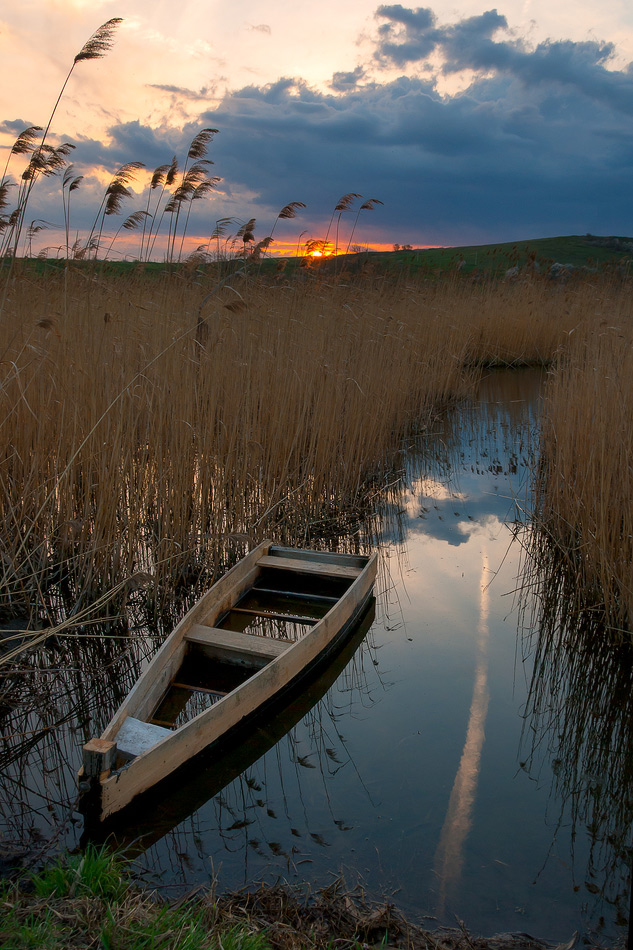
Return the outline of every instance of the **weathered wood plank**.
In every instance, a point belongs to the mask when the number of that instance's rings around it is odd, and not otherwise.
[[[263,609],[255,609],[236,606],[231,608],[230,613],[234,613],[241,614],[268,619],[283,621],[290,623],[310,625],[316,624],[320,618],[311,617],[304,615],[283,613],[275,611]]]
[[[216,690],[196,685],[192,685],[176,681],[172,681],[171,686],[175,688],[183,689],[192,692],[198,692],[217,697],[223,696],[227,694],[227,691]]]
[[[122,753],[132,756],[137,756],[151,748],[162,739],[172,734],[172,730],[149,722],[141,721],[133,717],[127,717],[123,723],[117,735],[117,746]]]
[[[353,580],[358,577],[362,569],[360,567],[337,564],[321,561],[313,561],[282,556],[266,555],[259,559],[260,567],[283,569],[302,574],[347,579]]]
[[[362,568],[367,564],[368,558],[364,556],[333,552],[294,548],[277,545],[272,545],[268,554],[282,557],[328,563],[337,564]]]
[[[83,776],[89,779],[96,778],[109,773],[114,766],[117,752],[117,743],[97,738],[93,738],[86,743],[83,748]]]
[[[268,588],[257,585],[251,588],[251,592],[255,594],[262,594],[285,598],[298,601],[309,601],[315,604],[333,604],[337,602],[340,597],[320,594],[315,594],[311,592],[308,594],[295,591],[287,591],[278,589]]]
[[[205,648],[206,653],[220,657],[236,655],[248,659],[249,657],[259,665],[262,661],[273,659],[285,652],[291,644],[287,641],[274,639],[261,636],[257,636],[205,625],[194,625],[186,634],[186,641]]]

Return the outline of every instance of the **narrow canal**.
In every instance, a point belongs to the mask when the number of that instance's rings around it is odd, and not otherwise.
[[[530,480],[534,468],[542,372],[525,370],[490,373],[472,403],[438,421],[429,450],[411,449],[381,515],[379,535],[383,557],[375,617],[333,668],[283,715],[262,725],[246,748],[182,782],[149,813],[139,814],[119,838],[133,850],[144,879],[173,891],[215,879],[221,890],[261,880],[306,881],[319,888],[342,876],[349,888],[360,883],[370,896],[387,895],[408,914],[430,926],[455,925],[458,918],[474,932],[524,931],[551,940],[568,940],[574,931],[600,934],[606,945],[618,934],[618,908],[604,899],[605,883],[596,876],[595,834],[591,839],[576,798],[568,796],[549,730],[535,701],[534,662],[537,614],[524,572]],[[2,787],[2,831],[7,845],[27,836],[40,841],[57,834],[59,844],[75,848],[81,837],[81,820],[71,809],[73,772],[80,757],[71,710],[67,712],[64,741],[48,754],[45,735],[6,769]],[[626,907],[626,876],[615,855],[608,893]],[[552,707],[560,737],[565,715]],[[57,773],[44,784],[42,769]]]

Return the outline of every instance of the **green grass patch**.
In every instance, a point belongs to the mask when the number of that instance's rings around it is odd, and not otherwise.
[[[31,879],[35,895],[40,898],[70,898],[78,896],[90,896],[112,903],[117,903],[124,897],[127,887],[125,876],[125,864],[121,857],[108,851],[104,847],[99,848],[89,845],[84,854],[72,856],[68,859],[60,858],[39,874],[33,875]]]
[[[306,898],[306,887],[283,885],[262,885],[221,896],[205,891],[174,902],[163,901],[134,882],[130,868],[122,856],[102,848],[59,860],[38,874],[26,874],[16,882],[0,882],[0,947],[7,950],[211,950],[355,950],[388,947],[410,950],[463,950],[476,944],[464,928],[433,931],[405,919],[391,902],[368,903],[362,894],[349,893],[341,880]],[[505,950],[525,950],[524,935],[517,934],[515,939],[509,935]],[[475,938],[478,950],[499,950],[497,939]]]
[[[62,857],[37,874],[26,874],[16,882],[0,883],[0,947],[15,950],[72,950],[76,948],[97,947],[103,950],[256,950],[268,950],[269,945],[263,933],[248,926],[246,922],[228,922],[223,927],[212,899],[197,897],[171,906],[133,884],[129,867],[120,854],[89,846],[83,854]]]

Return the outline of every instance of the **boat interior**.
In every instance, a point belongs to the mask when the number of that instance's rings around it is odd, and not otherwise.
[[[117,737],[119,766],[137,755],[217,702],[286,650],[319,622],[340,599],[365,566],[368,558],[352,555],[334,555],[272,546],[268,554],[260,559],[256,579],[229,608],[219,615],[211,627],[203,622],[192,625],[185,634],[186,648],[183,661],[147,721],[126,717]]]

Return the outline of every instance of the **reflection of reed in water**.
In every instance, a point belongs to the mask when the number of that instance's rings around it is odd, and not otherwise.
[[[533,776],[539,776],[547,760],[552,768],[554,797],[560,801],[559,825],[569,813],[576,834],[585,828],[591,843],[589,860],[585,872],[585,890],[616,906],[621,922],[628,914],[629,875],[633,812],[633,646],[607,627],[599,611],[584,607],[570,560],[537,529],[526,531],[522,627],[525,652],[533,656],[534,667],[528,695],[522,744],[523,766]]]
[[[0,685],[0,718],[3,727],[0,743],[0,826],[4,837],[29,851],[35,843],[40,849],[47,838],[56,839],[67,834],[76,792],[76,774],[83,744],[95,730],[101,731],[110,715],[134,683],[142,667],[156,648],[155,639],[145,634],[137,637],[119,623],[95,626],[89,634],[50,638],[45,645],[27,652],[4,673]]]

